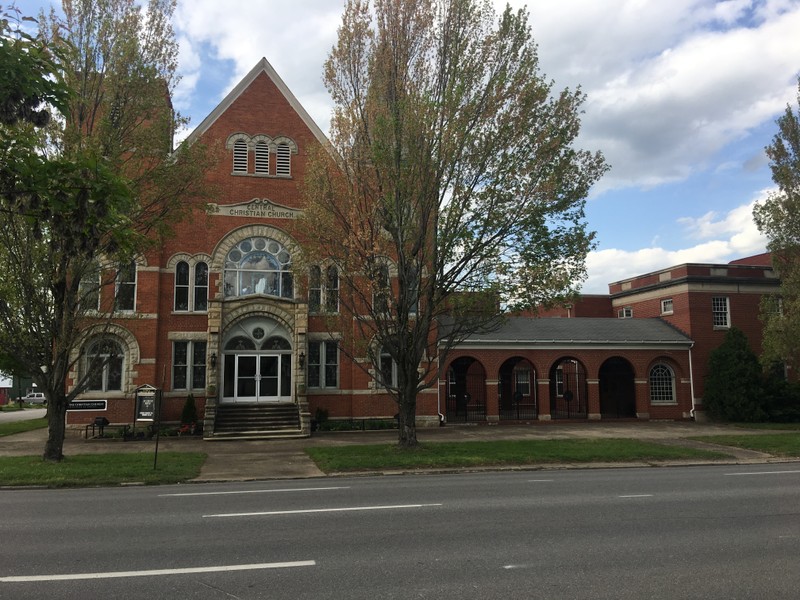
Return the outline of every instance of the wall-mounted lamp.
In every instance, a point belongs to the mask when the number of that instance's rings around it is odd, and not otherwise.
[[[210,364],[212,369],[215,368],[216,368],[217,361],[217,357],[216,353],[212,353],[212,355],[210,357]]]
[[[304,368],[305,364],[305,357],[306,359],[305,353],[301,351],[298,357],[299,361],[300,368]]]

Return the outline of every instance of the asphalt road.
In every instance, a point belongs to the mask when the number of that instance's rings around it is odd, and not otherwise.
[[[46,417],[46,408],[36,408],[34,409],[28,409],[16,411],[0,411],[0,423],[13,422],[37,419]]]
[[[266,598],[482,598],[770,598],[796,598],[800,587],[800,467],[794,464],[768,465],[582,470],[327,479],[203,485],[62,490],[8,490],[0,493],[0,598],[211,598],[248,600]]]

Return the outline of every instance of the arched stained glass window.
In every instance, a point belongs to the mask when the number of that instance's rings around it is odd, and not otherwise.
[[[91,391],[121,391],[124,359],[124,354],[121,347],[116,341],[105,338],[94,341],[89,347],[86,356],[86,367],[89,380],[87,389]]]
[[[199,262],[195,265],[194,280],[194,311],[208,311],[208,265],[204,262]]]
[[[175,273],[174,311],[189,311],[189,298],[190,280],[189,276],[190,268],[188,262],[181,261],[176,264]]]
[[[225,350],[239,351],[246,350],[254,350],[256,349],[255,345],[252,340],[247,337],[241,336],[237,336],[230,340],[225,346]]]
[[[225,297],[236,297],[254,294],[261,294],[286,298],[293,298],[293,279],[291,267],[291,255],[281,243],[273,239],[264,237],[252,237],[241,241],[230,250],[226,258],[224,278],[225,278]]]

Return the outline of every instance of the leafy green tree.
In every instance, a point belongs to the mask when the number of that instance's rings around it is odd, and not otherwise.
[[[749,422],[765,420],[767,415],[764,409],[765,399],[762,369],[757,355],[751,350],[746,335],[740,330],[733,326],[727,333],[722,344],[712,352],[709,358],[708,374],[704,386],[703,406],[711,417],[720,420]]]
[[[781,362],[795,369],[800,368],[800,78],[798,78],[798,110],[794,110],[788,104],[783,115],[777,119],[778,131],[765,151],[769,157],[773,180],[778,187],[777,191],[770,194],[765,202],[754,209],[754,217],[759,230],[769,238],[768,248],[772,254],[773,265],[781,281],[780,298],[765,298],[762,307],[762,319],[764,323],[764,350],[762,358],[766,365],[776,362]]]
[[[584,202],[591,186],[607,169],[602,155],[575,148],[584,96],[579,90],[555,92],[540,71],[526,12],[507,9],[498,19],[489,3],[476,0],[380,0],[347,1],[337,41],[326,63],[323,77],[335,104],[331,127],[331,148],[317,156],[306,185],[307,210],[302,224],[308,262],[333,261],[341,280],[339,317],[329,324],[343,335],[340,345],[398,402],[399,446],[417,445],[415,418],[418,393],[438,382],[438,357],[470,333],[491,328],[507,308],[540,305],[569,294],[585,276],[585,257],[594,240],[584,221]]]
[[[24,84],[21,88],[0,87],[0,103],[6,115],[2,131],[3,168],[0,183],[0,315],[0,354],[13,371],[29,373],[47,397],[49,434],[44,451],[45,460],[62,460],[67,405],[87,387],[94,367],[81,360],[79,349],[88,325],[107,326],[113,317],[114,303],[98,304],[98,294],[114,298],[118,267],[141,253],[180,216],[185,197],[203,193],[199,186],[206,159],[201,145],[171,151],[172,134],[183,121],[172,110],[168,99],[175,80],[177,47],[170,24],[174,1],[152,0],[144,8],[132,0],[63,0],[63,21],[52,12],[47,20],[41,19],[39,36],[30,38],[4,21],[3,43],[9,50],[0,56],[6,63],[0,70]],[[30,70],[28,55],[39,59]],[[31,106],[40,112],[31,117]],[[67,382],[77,373],[70,389]]]

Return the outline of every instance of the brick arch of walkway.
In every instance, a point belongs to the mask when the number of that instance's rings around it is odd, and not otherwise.
[[[665,353],[656,349],[648,351],[604,352],[593,350],[585,352],[566,351],[562,349],[536,352],[509,352],[461,353],[451,358],[440,382],[441,397],[445,399],[443,408],[449,422],[518,421],[562,419],[688,418],[692,405],[687,353]],[[672,404],[655,406],[650,404],[649,375],[653,365],[667,363],[675,375],[675,400]]]

